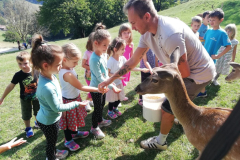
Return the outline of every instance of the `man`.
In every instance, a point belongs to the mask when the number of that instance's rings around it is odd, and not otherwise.
[[[124,7],[124,11],[128,16],[128,20],[131,24],[133,29],[139,32],[141,36],[139,44],[133,55],[117,73],[104,82],[99,84],[99,88],[106,86],[115,80],[128,72],[137,65],[149,48],[153,51],[158,58],[163,64],[174,63],[178,63],[178,68],[184,81],[189,96],[192,101],[195,98],[201,89],[208,85],[214,76],[215,72],[215,67],[213,62],[205,49],[189,27],[179,19],[161,16],[157,15],[157,11],[154,7],[152,0],[129,0],[127,4]],[[168,100],[163,103],[161,111],[162,113],[160,132],[159,136],[152,137],[147,140],[141,142],[141,146],[146,149],[155,149],[166,150],[167,148],[166,138],[173,124],[174,116],[171,110]]]

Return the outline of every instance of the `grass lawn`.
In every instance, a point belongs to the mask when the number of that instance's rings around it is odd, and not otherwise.
[[[177,160],[194,159],[198,156],[198,152],[188,141],[181,126],[174,125],[167,139],[169,147],[166,151],[145,150],[140,147],[140,141],[159,134],[160,127],[160,123],[154,123],[146,121],[142,115],[142,108],[137,104],[138,96],[133,90],[140,82],[140,72],[131,72],[131,81],[125,89],[126,94],[129,98],[127,102],[122,102],[123,106],[119,109],[124,115],[113,121],[112,125],[102,130],[107,136],[102,140],[95,140],[92,135],[85,139],[80,139],[75,141],[82,146],[80,150],[71,153],[66,159],[73,160],[84,159],[133,160],[151,160],[155,159],[168,160]],[[223,9],[226,15],[222,27],[229,23],[235,23],[240,31],[240,15],[239,10],[240,2],[237,0],[191,0],[188,2],[161,12],[158,14],[174,17],[178,17],[189,25],[191,21],[191,17],[206,10],[211,10],[211,5],[214,4],[214,7],[219,7],[224,3]],[[24,125],[21,118],[21,113],[19,97],[19,86],[16,86],[14,90],[8,95],[4,102],[0,107],[0,145],[9,141],[14,137],[25,138]],[[233,108],[239,98],[240,92],[240,81],[236,81],[231,83],[226,83],[224,80],[225,76],[221,76],[219,80],[221,87],[211,86],[207,87],[208,94],[208,98],[196,98],[194,101],[197,105],[211,107],[222,107]],[[35,136],[26,140],[29,142],[12,149],[0,155],[0,160],[16,160],[20,159],[25,160],[41,160],[45,159],[45,150],[46,140],[41,130],[34,129]],[[0,55],[0,85],[1,95],[5,88],[10,82],[14,73],[19,70],[15,59],[17,53]],[[83,51],[85,51],[86,38],[81,39],[57,41],[52,43],[62,45],[69,42],[74,43]],[[84,70],[81,66],[81,61],[76,68],[80,81],[86,85],[84,78]],[[64,142],[64,136],[62,131],[60,131],[57,144],[57,149],[66,149],[63,144]],[[90,112],[85,120],[87,125],[80,130],[90,130],[92,112]],[[117,36],[119,26],[109,29],[113,37]],[[134,32],[134,43],[136,48],[140,37],[139,33]],[[240,57],[239,55],[240,47],[238,46],[236,62],[240,62]],[[103,112],[103,117],[107,119],[107,105]],[[81,92],[82,99],[85,99],[87,93]],[[31,123],[34,126],[34,117]],[[236,38],[240,40],[239,34]]]

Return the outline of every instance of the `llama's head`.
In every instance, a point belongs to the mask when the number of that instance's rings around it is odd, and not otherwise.
[[[148,94],[154,94],[163,93],[167,93],[173,85],[175,81],[175,79],[181,77],[176,64],[172,63],[170,64],[164,65],[160,67],[155,67],[153,70],[153,74],[148,77],[148,78],[138,85],[135,89],[136,92],[141,95]]]
[[[232,81],[236,80],[240,78],[240,64],[233,62],[229,62],[229,66],[230,64],[233,68],[231,72],[225,79],[227,81]]]

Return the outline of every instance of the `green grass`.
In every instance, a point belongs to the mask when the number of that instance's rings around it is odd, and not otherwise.
[[[154,123],[146,121],[142,115],[142,108],[137,105],[138,96],[133,90],[136,85],[140,83],[140,72],[132,72],[131,77],[131,81],[125,90],[130,101],[123,102],[123,106],[119,109],[124,114],[116,120],[113,120],[113,123],[110,127],[102,129],[106,136],[103,140],[95,140],[92,135],[85,139],[75,140],[81,147],[80,151],[73,152],[66,158],[70,160],[85,159],[105,159],[130,160],[134,159],[139,160],[151,160],[156,159],[169,160],[195,159],[198,155],[197,151],[188,141],[181,126],[173,126],[167,139],[169,146],[168,150],[164,151],[155,151],[143,150],[140,146],[140,141],[159,134],[160,123]],[[240,2],[236,0],[210,0],[208,5],[205,0],[193,0],[188,2],[161,12],[158,14],[177,17],[190,25],[191,18],[197,14],[211,9],[211,3],[216,7],[220,7],[222,2],[224,3],[225,18],[222,27],[229,23],[236,23],[240,32],[239,8]],[[17,86],[8,96],[0,107],[0,144],[6,143],[15,137],[25,137],[24,125],[21,119],[21,113],[19,99],[19,86]],[[208,86],[208,98],[197,98],[193,101],[198,105],[210,107],[222,107],[233,108],[238,100],[240,93],[239,88],[240,80],[230,83],[226,83],[222,75],[219,80],[221,87]],[[22,145],[0,155],[0,159],[5,160],[5,159],[40,160],[45,159],[45,151],[46,139],[40,130],[34,129],[35,136],[29,139],[27,139],[28,143]],[[1,94],[10,82],[14,73],[19,70],[15,59],[16,53],[0,55],[0,86]],[[74,43],[83,51],[85,51],[86,38],[74,40],[64,40],[50,43],[61,45],[71,42]],[[63,144],[64,140],[64,136],[62,131],[60,131],[57,144],[57,149],[65,149]],[[80,80],[84,84],[86,84],[83,77],[84,71],[80,65],[75,68]],[[86,126],[80,130],[90,130],[92,111],[86,118]],[[113,37],[117,36],[119,26],[109,29]],[[134,42],[136,48],[140,35],[134,31]],[[240,50],[238,46],[236,62],[240,62],[240,58],[238,54]],[[102,113],[106,119],[107,105]],[[82,98],[85,99],[87,93],[81,92]],[[132,138],[134,142],[128,142]],[[240,40],[239,34],[236,39]],[[33,120],[30,124],[34,125]]]

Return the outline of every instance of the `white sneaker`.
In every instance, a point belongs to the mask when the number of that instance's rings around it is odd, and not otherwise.
[[[91,127],[90,133],[91,132],[96,138],[97,139],[102,139],[106,136],[105,135],[101,130],[99,127],[95,128]]]
[[[90,101],[89,104],[91,107],[94,107],[93,101]]]
[[[142,141],[141,142],[140,144],[142,148],[147,149],[154,149],[161,150],[165,150],[167,149],[167,145],[166,141],[163,145],[161,145],[157,143],[157,138],[156,140],[157,136],[153,136],[155,137],[152,137],[146,140]]]
[[[122,105],[123,104],[119,103],[118,107],[121,107]]]
[[[87,112],[91,111],[92,109],[89,104],[89,102],[85,107],[85,108]]]
[[[217,81],[215,79],[212,83],[216,86],[219,86],[221,84]]]

